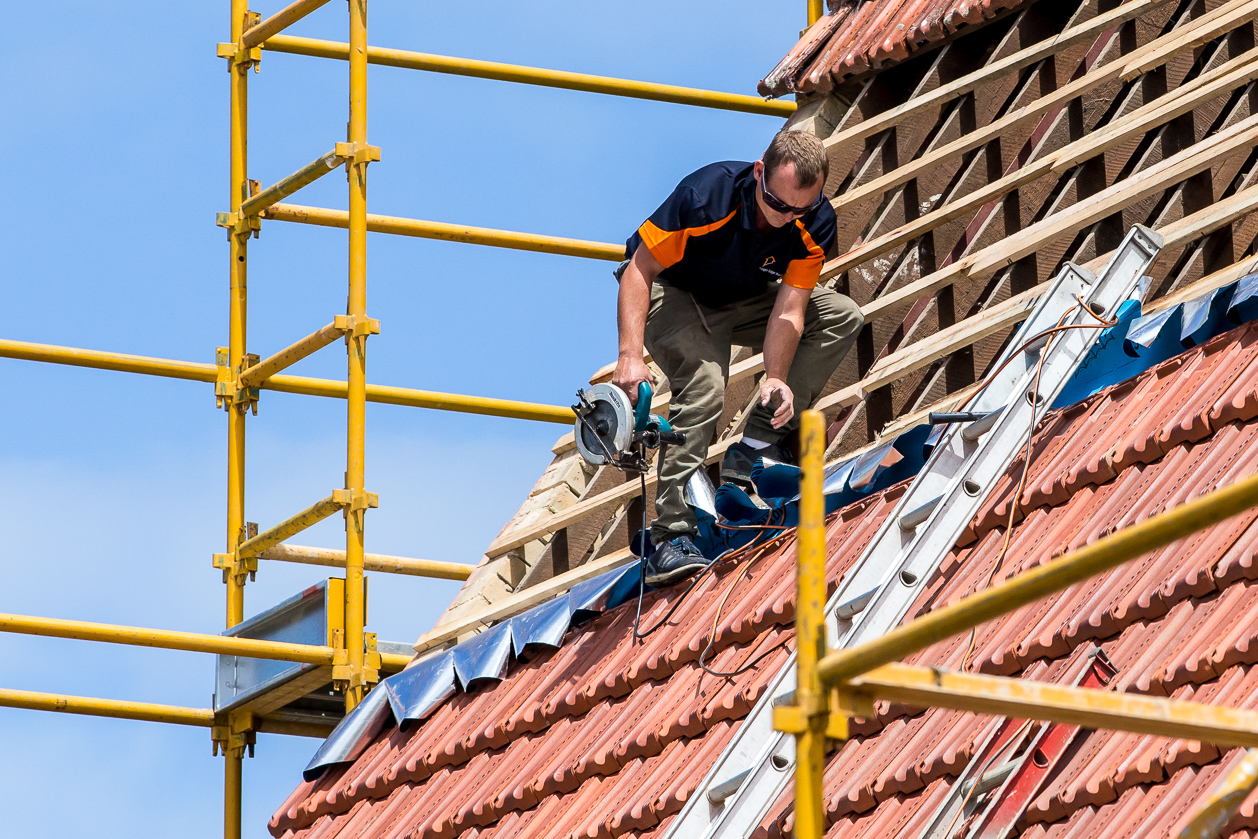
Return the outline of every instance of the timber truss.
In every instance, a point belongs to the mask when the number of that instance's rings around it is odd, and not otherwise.
[[[826,415],[829,459],[854,452],[922,421],[927,411],[953,409],[971,395],[1052,278],[1068,260],[1096,272],[1135,223],[1154,229],[1165,241],[1146,299],[1148,313],[1233,282],[1247,272],[1258,232],[1258,89],[1258,51],[1255,36],[1258,0],[1130,0],[1037,2],[885,71],[849,81],[831,94],[802,104],[787,124],[823,136],[831,161],[827,190],[839,215],[837,253],[826,263],[822,279],[859,302],[867,322],[855,348],[832,379],[818,406]],[[632,558],[626,550],[639,492],[613,469],[592,469],[580,461],[570,434],[557,441],[554,460],[517,514],[495,541],[437,628],[420,639],[419,650],[437,647]],[[740,434],[763,364],[760,356],[741,348],[732,359],[724,414],[707,460],[714,466]],[[665,391],[655,398],[657,411],[670,399]],[[592,380],[608,379],[610,366]]]

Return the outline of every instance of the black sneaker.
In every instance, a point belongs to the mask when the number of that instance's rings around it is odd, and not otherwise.
[[[648,586],[656,587],[670,584],[704,568],[712,561],[705,558],[688,536],[682,535],[675,538],[655,548],[645,563],[645,581]]]
[[[781,463],[791,464],[794,460],[787,451],[776,445],[770,445],[757,449],[740,441],[728,447],[721,466],[720,477],[722,483],[733,483],[749,490],[754,490],[751,473],[756,461],[762,457]]]

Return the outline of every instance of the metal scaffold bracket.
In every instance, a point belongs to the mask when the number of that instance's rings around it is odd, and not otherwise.
[[[249,48],[241,48],[231,43],[218,43],[217,48],[217,56],[228,60],[228,70],[246,71],[252,66],[255,72],[260,72],[260,66],[262,50],[261,46]]]
[[[235,236],[241,239],[257,238],[261,229],[261,219],[259,215],[243,216],[237,213],[216,213],[216,226],[224,228],[228,231],[229,236]]]
[[[255,581],[258,564],[258,557],[254,555],[242,557],[237,550],[229,553],[214,553],[212,559],[212,566],[222,570],[224,584],[232,580],[243,586],[246,581]],[[240,531],[240,536],[238,542],[243,543],[252,538],[257,536],[259,528],[256,522],[246,522]]]
[[[335,315],[334,320],[334,326],[345,334],[347,340],[351,338],[358,338],[374,334],[380,334],[380,324],[379,320],[358,315]]]
[[[216,372],[215,387],[216,407],[226,409],[236,408],[242,411],[248,409],[253,415],[257,415],[260,388],[256,386],[241,388],[238,383],[240,376],[245,370],[258,364],[260,360],[259,355],[247,353],[242,357],[242,361],[238,368],[233,368],[229,362],[230,357],[228,348],[218,347],[215,354]]]
[[[349,662],[349,652],[345,645],[343,629],[334,631],[337,648],[332,668],[332,676],[334,688],[344,690],[360,687],[369,688],[378,683],[381,658],[377,646],[377,637],[375,633],[364,632],[364,659],[362,668],[355,669]]]
[[[342,506],[347,515],[365,509],[378,507],[378,494],[361,490],[338,489],[333,491],[332,496],[333,500]]]
[[[245,711],[237,711],[227,714],[222,723],[211,726],[212,752],[214,756],[222,755],[227,758],[242,759],[246,754],[252,759],[256,742],[255,722],[253,713]]]
[[[381,160],[381,151],[379,147],[364,143],[338,142],[335,145],[335,154],[346,159],[347,166],[358,164],[366,164],[372,162],[377,162]]]
[[[245,72],[252,66],[255,72],[260,72],[260,66],[262,49],[260,45],[247,47],[242,43],[217,43],[216,48],[216,55],[227,60],[229,72],[234,71]],[[247,31],[261,21],[261,14],[247,10],[243,16],[243,30]]]

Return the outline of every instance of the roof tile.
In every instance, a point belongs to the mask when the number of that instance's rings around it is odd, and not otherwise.
[[[353,763],[298,786],[271,819],[274,836],[296,837],[601,837],[662,835],[786,660],[793,642],[794,544],[789,538],[743,561],[721,563],[677,606],[681,588],[648,593],[643,602],[643,626],[664,625],[646,640],[634,641],[632,602],[571,630],[562,647],[517,666],[499,683],[448,698],[426,721],[387,730]],[[921,614],[1090,541],[1258,470],[1258,329],[1244,326],[1045,419],[1032,442],[1032,467],[1010,532],[1007,523],[1022,464],[1015,461],[971,526],[968,544],[952,549],[909,613]],[[1240,516],[978,628],[972,665],[984,671],[1067,683],[1092,645],[1099,645],[1118,671],[1108,688],[1242,707],[1258,707],[1258,572],[1254,561],[1256,516]],[[1111,732],[1081,731],[1048,783],[1033,798],[1016,833],[1028,837],[1164,835],[1188,815],[1238,753],[1196,743]],[[997,721],[958,712],[879,704],[872,719],[853,720],[853,737],[829,756],[825,775],[829,836],[890,837],[922,831]],[[844,509],[828,519],[828,575],[832,586],[864,547],[902,493],[903,484]],[[969,638],[945,638],[910,660],[958,669],[966,661]],[[785,838],[793,827],[789,789],[764,818],[755,836]],[[1252,800],[1234,821],[1233,830],[1258,828]],[[714,671],[748,670],[731,677],[712,677],[699,666],[700,655]]]
[[[825,93],[849,77],[905,59],[926,45],[939,41],[965,27],[977,26],[996,17],[1002,11],[1022,6],[1029,0],[831,0],[831,11],[808,28],[788,53],[757,86],[764,96],[780,96],[795,92]]]

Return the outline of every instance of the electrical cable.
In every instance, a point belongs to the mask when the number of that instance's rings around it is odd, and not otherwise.
[[[1014,522],[1030,467],[1036,415],[1034,404],[1030,413],[1030,419],[1025,448],[1023,470],[1011,501],[1009,517],[1006,524],[1004,541],[989,573],[984,588],[989,587],[1003,563],[1010,545]],[[1062,314],[1056,326],[1025,342],[1019,352],[1041,336],[1048,335],[1048,340],[1038,358],[1031,394],[1033,399],[1040,399],[1039,386],[1043,365],[1053,338],[1059,333],[1071,328],[1096,328],[1077,324],[1063,325],[1065,320],[1077,309],[1081,309],[1106,328],[1113,327],[1118,320],[1108,320],[1092,311],[1079,294],[1074,296],[1078,304]],[[971,629],[967,650],[962,660],[961,671],[969,670],[971,656],[976,651],[977,626]]]
[[[977,789],[980,781],[996,758],[1002,754],[1010,745],[1018,742],[1032,724],[1032,720],[1026,720],[1006,742],[998,747],[979,768],[972,780],[968,791],[952,821],[942,836],[946,839],[951,836],[952,832],[961,816],[965,811]]]
[[[699,658],[699,666],[706,673],[715,677],[735,677],[753,668],[763,660],[786,645],[785,641],[775,645],[744,665],[732,671],[716,671],[707,666],[706,659],[714,644],[724,608],[732,592],[742,580],[755,562],[767,554],[768,550],[776,542],[784,539],[787,533],[781,533],[757,545],[755,540],[738,550],[742,553],[748,553],[753,546],[757,549],[756,554],[747,558],[739,572],[732,580],[722,597],[716,610],[708,640]],[[770,512],[770,522],[776,514],[784,520],[786,513],[785,509],[778,508]],[[785,525],[775,525],[769,524],[761,527],[773,528],[785,528]],[[731,558],[737,558],[737,553]]]

